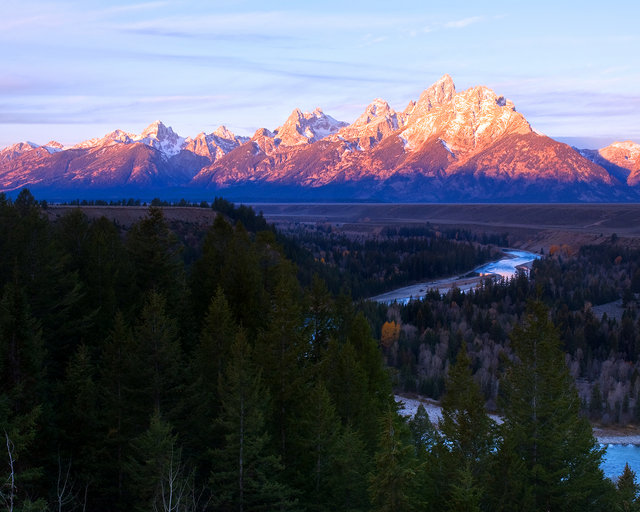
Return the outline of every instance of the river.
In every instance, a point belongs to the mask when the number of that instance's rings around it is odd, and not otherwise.
[[[638,475],[640,475],[640,446],[629,444],[610,444],[605,446],[606,450],[603,462],[601,466],[605,475],[615,481],[622,473],[627,462],[631,469]]]
[[[369,299],[377,302],[389,304],[396,302],[405,304],[411,300],[424,296],[429,289],[436,289],[443,294],[455,287],[466,292],[478,286],[483,278],[489,276],[501,277],[507,279],[515,276],[518,267],[529,264],[540,257],[540,255],[526,251],[510,249],[503,249],[505,256],[498,260],[480,266],[473,270],[477,277],[455,277],[420,283],[404,287],[371,298]]]
[[[639,441],[638,436],[620,436],[602,435],[602,432],[594,432],[602,447],[606,448],[601,467],[606,476],[615,482],[622,473],[627,462],[631,468],[640,477],[640,446],[633,444]],[[399,413],[406,417],[412,417],[416,412],[419,405],[423,405],[432,423],[437,425],[442,417],[440,404],[432,400],[419,400],[396,395],[395,399],[400,404]],[[502,423],[502,418],[497,415],[490,415],[492,419],[498,423]]]

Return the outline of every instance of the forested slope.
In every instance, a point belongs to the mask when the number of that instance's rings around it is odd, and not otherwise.
[[[367,320],[347,295],[333,296],[318,277],[301,286],[295,265],[285,257],[273,231],[250,210],[223,204],[227,215],[219,214],[202,239],[194,237],[195,250],[185,243],[190,229],[171,230],[160,208],[150,207],[146,216],[125,231],[103,218],[91,221],[78,209],[53,222],[46,220],[33,196],[24,190],[13,203],[0,195],[0,419],[3,441],[1,497],[8,510],[341,510],[513,510],[514,503],[526,510],[607,509],[627,498],[603,477],[598,467],[600,457],[587,422],[578,415],[573,384],[564,364],[558,338],[543,309],[532,309],[512,339],[522,363],[506,365],[505,425],[497,427],[487,418],[464,348],[450,372],[444,408],[446,420],[438,433],[422,412],[408,425],[395,412],[391,379]],[[541,403],[540,418],[559,405],[567,411],[539,435],[547,448],[563,438],[562,459],[551,449],[530,457],[531,432],[541,426],[526,419],[532,391],[522,385],[534,376],[550,384],[533,402]],[[503,483],[491,477],[506,471],[515,477],[507,495]],[[539,347],[537,364],[529,364],[532,345]],[[243,217],[249,230],[233,218]]]

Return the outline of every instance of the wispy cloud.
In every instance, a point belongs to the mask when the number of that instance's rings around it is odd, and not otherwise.
[[[479,23],[485,21],[487,18],[484,16],[472,16],[474,17],[469,17],[444,23],[444,28],[453,28],[458,29],[467,27],[471,25]]]
[[[302,38],[284,34],[250,33],[196,33],[188,31],[181,31],[165,27],[143,27],[139,28],[126,28],[120,29],[121,32],[134,35],[145,36],[175,38],[194,39],[212,41],[217,41],[252,44],[270,42],[299,42]]]

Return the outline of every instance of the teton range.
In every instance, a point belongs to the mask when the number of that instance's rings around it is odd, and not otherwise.
[[[250,138],[237,136],[222,126],[212,133],[183,138],[157,120],[137,136],[120,130],[67,148],[53,141],[47,144],[19,143],[0,150],[0,190],[9,192],[26,186],[45,197],[120,197],[124,195],[201,198],[209,198],[218,193],[245,200],[319,200],[405,202],[589,202],[639,201],[640,197],[640,144],[620,141],[600,150],[579,150],[535,132],[510,101],[481,85],[458,93],[450,76],[445,75],[399,113],[381,99],[375,99],[352,125],[334,119],[317,108],[312,114],[295,109],[286,121],[276,130],[260,129]]]

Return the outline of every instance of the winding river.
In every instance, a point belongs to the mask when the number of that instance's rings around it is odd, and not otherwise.
[[[455,277],[420,283],[400,288],[371,298],[374,301],[389,304],[396,302],[405,304],[411,300],[424,296],[429,289],[436,289],[441,293],[446,293],[455,286],[462,291],[468,291],[478,286],[483,278],[489,276],[501,277],[507,279],[515,276],[518,267],[526,266],[541,256],[527,251],[508,249],[503,249],[505,256],[498,260],[479,266],[473,271],[478,277]]]

